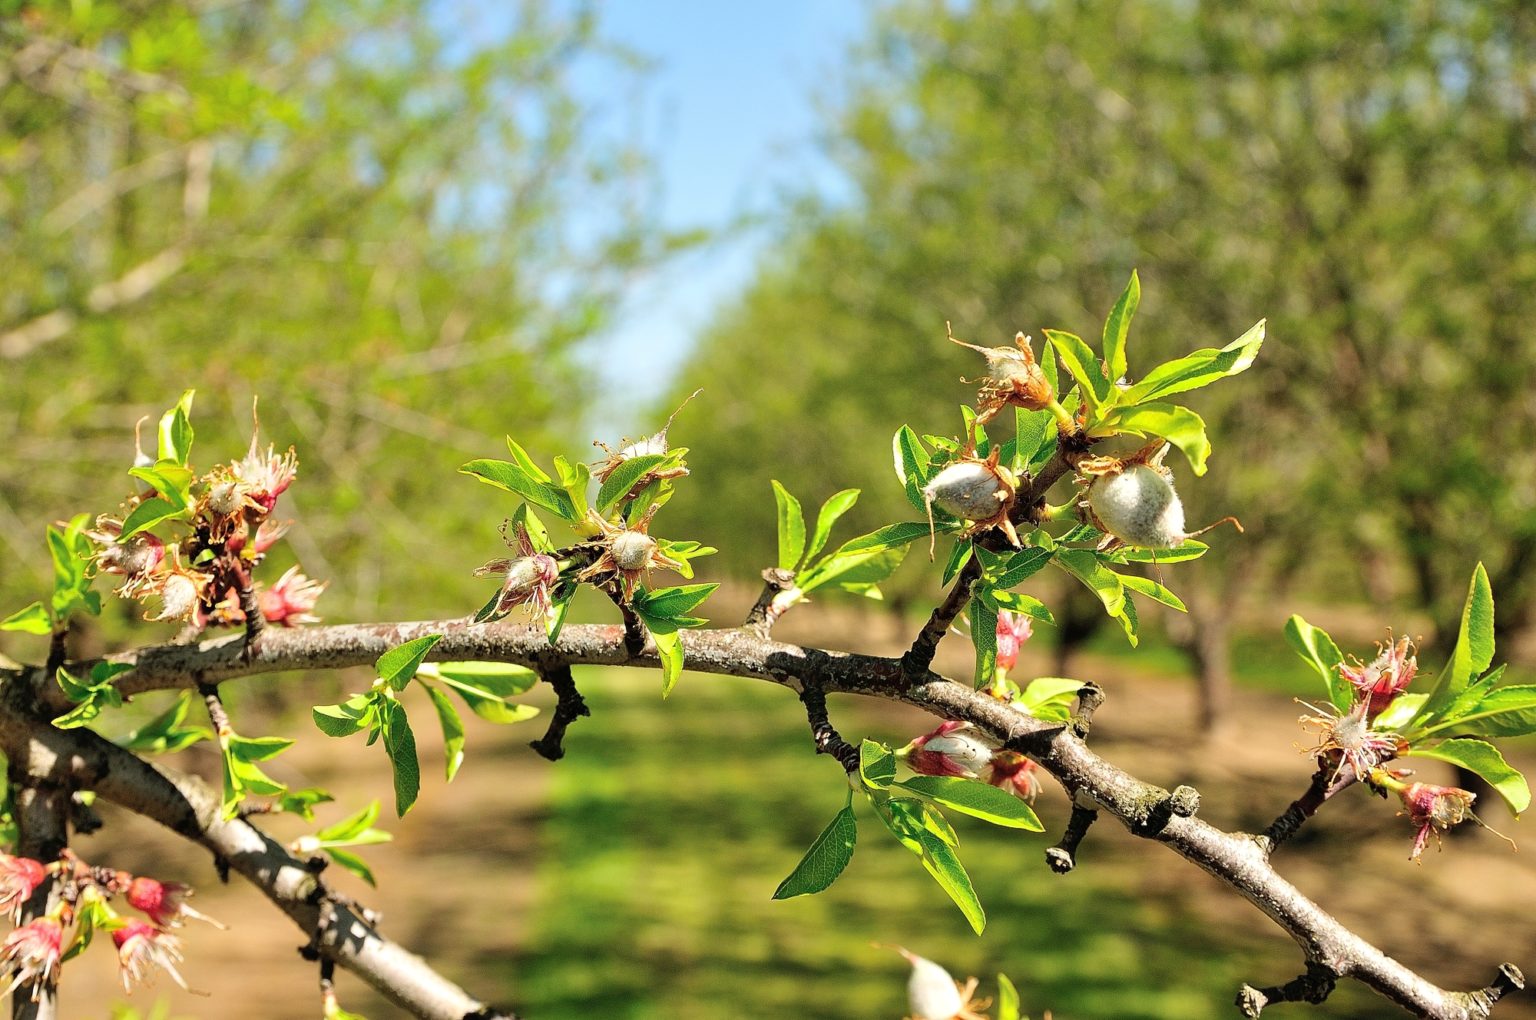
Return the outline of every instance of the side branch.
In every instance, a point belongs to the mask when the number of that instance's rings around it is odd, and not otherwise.
[[[917,636],[913,644],[902,657],[902,670],[910,676],[920,676],[928,671],[935,657],[939,644],[969,600],[972,586],[981,576],[980,564],[973,554],[961,570],[942,603],[934,609],[929,619]]]
[[[547,730],[541,739],[529,742],[529,746],[542,757],[550,761],[557,761],[564,757],[563,739],[568,726],[578,718],[589,717],[591,713],[574,681],[570,666],[561,664],[541,671],[545,679],[557,696],[557,703]]]

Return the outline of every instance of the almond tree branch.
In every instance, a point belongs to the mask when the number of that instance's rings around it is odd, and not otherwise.
[[[395,943],[381,936],[367,918],[344,898],[330,895],[313,867],[295,857],[244,818],[222,819],[220,797],[199,779],[154,766],[85,729],[60,730],[18,711],[0,711],[0,745],[11,760],[24,759],[62,788],[94,789],[100,796],[155,821],[212,851],[217,862],[250,880],[309,937],[319,931],[318,952],[356,974],[399,1007],[424,1020],[515,1020],[514,1015],[483,1004]],[[330,923],[321,926],[322,911],[330,913]]]
[[[1353,977],[1418,1016],[1438,1020],[1485,1020],[1498,996],[1485,989],[1462,993],[1442,989],[1352,932],[1276,872],[1269,862],[1265,841],[1253,834],[1223,831],[1195,817],[1197,798],[1187,787],[1171,792],[1132,776],[1094,753],[1072,725],[1043,722],[968,686],[929,672],[912,679],[899,659],[828,650],[762,639],[744,630],[681,631],[688,668],[694,672],[762,679],[800,691],[813,684],[824,693],[860,694],[913,705],[944,718],[970,722],[1032,758],[1063,785],[1075,803],[1114,816],[1134,834],[1158,842],[1220,880],[1267,915],[1299,945],[1306,960],[1336,977]],[[243,660],[241,636],[194,645],[159,645],[109,657],[135,667],[118,681],[124,695],[187,687],[193,674],[210,681],[284,670],[325,669],[369,664],[394,645],[427,634],[445,635],[428,656],[438,660],[479,659],[548,669],[552,664],[660,666],[654,650],[632,656],[619,626],[569,625],[552,646],[541,628],[473,624],[461,618],[447,621],[331,626],[269,631],[251,661]],[[237,832],[258,844],[271,844],[244,823],[218,821],[216,797],[186,793],[176,786],[182,804],[198,805],[196,834]],[[128,778],[150,767],[107,744],[138,767],[114,767],[102,794],[122,802],[133,798]],[[35,668],[11,672],[9,687],[31,687],[39,699],[63,697]],[[1519,971],[1509,965],[1498,987],[1517,988]],[[18,722],[0,713],[0,741]],[[143,812],[158,817],[167,812],[150,803]],[[306,925],[314,921],[313,907],[305,906]],[[86,739],[77,731],[69,731],[70,740]],[[92,663],[75,665],[83,676]]]

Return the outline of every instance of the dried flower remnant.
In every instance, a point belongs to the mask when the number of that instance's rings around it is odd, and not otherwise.
[[[273,585],[258,592],[258,602],[263,617],[267,622],[287,627],[320,622],[321,618],[311,613],[328,582],[318,582],[299,572],[299,568],[295,565],[287,570]]]
[[[694,390],[671,414],[662,428],[651,436],[632,442],[625,439],[625,444],[617,452],[600,441],[593,442],[608,455],[593,465],[593,474],[601,484],[624,462],[635,457],[666,454],[670,451],[668,432],[675,418],[681,411],[702,390]],[[653,480],[680,477],[688,474],[687,468],[679,464],[650,471],[636,481],[634,488],[639,488]]]
[[[977,425],[984,425],[1009,405],[1027,410],[1059,409],[1051,385],[1034,357],[1029,337],[1020,332],[1015,335],[1015,348],[1003,347],[989,348],[971,344],[955,338],[945,325],[950,341],[981,354],[987,359],[988,376],[981,380],[961,380],[979,385]]]
[[[152,981],[153,969],[157,967],[166,971],[183,990],[191,990],[177,968],[182,961],[181,941],[175,936],[142,921],[130,920],[123,927],[112,930],[112,938],[118,952],[121,979],[125,991],[131,992],[137,984]]]
[[[1341,678],[1348,682],[1368,704],[1367,715],[1372,719],[1386,709],[1409,685],[1416,674],[1417,663],[1412,642],[1406,636],[1394,642],[1389,632],[1387,643],[1378,645],[1379,653],[1370,664],[1361,664],[1357,659],[1353,664],[1339,663],[1337,668]]]
[[[983,1012],[991,1000],[977,1000],[973,998],[978,982],[973,976],[962,986],[939,964],[897,946],[897,951],[913,966],[907,984],[909,1013],[906,1020],[987,1020]]]
[[[1307,702],[1300,702],[1315,714],[1301,716],[1299,721],[1304,725],[1319,732],[1321,738],[1317,744],[1304,749],[1305,753],[1332,767],[1331,786],[1366,780],[1373,769],[1403,753],[1407,746],[1397,734],[1373,729],[1367,714],[1368,700],[1357,701],[1348,712],[1340,713],[1331,706],[1320,708]]]
[[[63,931],[59,920],[51,916],[45,916],[15,929],[0,944],[0,971],[11,977],[0,996],[8,995],[20,985],[34,980],[38,982],[33,991],[33,1002],[37,999],[43,986],[54,982],[60,962]]]
[[[620,588],[622,600],[628,603],[636,586],[655,568],[682,569],[684,565],[662,553],[658,542],[647,533],[657,508],[653,506],[640,520],[626,527],[612,524],[593,513],[589,513],[589,522],[597,526],[601,534],[598,558],[582,572],[578,580],[587,581],[611,573]]]
[[[105,573],[121,576],[125,579],[116,591],[124,597],[132,597],[145,588],[166,557],[163,541],[147,531],[138,533],[125,541],[121,541],[122,521],[109,515],[102,515],[97,518],[94,528],[83,533],[98,546],[94,559],[97,568]]]
[[[1477,794],[1462,789],[1418,782],[1404,783],[1380,774],[1378,783],[1397,793],[1401,799],[1412,824],[1419,827],[1409,859],[1418,862],[1430,836],[1434,835],[1439,846],[1440,832],[1447,831],[1469,818],[1482,824],[1471,811]]]
[[[46,881],[48,873],[45,865],[30,858],[0,854],[0,913],[10,915],[13,921],[19,920],[23,907],[37,889]]]
[[[504,614],[519,606],[530,605],[541,614],[547,613],[551,605],[551,591],[559,576],[559,564],[552,555],[537,552],[525,528],[518,526],[516,539],[519,555],[515,558],[503,558],[490,561],[475,570],[475,576],[503,576],[502,587],[495,609],[495,614]]]
[[[1077,463],[1081,484],[1086,485],[1086,497],[1080,504],[1095,527],[1107,535],[1100,548],[1122,545],[1153,549],[1174,548],[1225,523],[1232,523],[1241,533],[1242,527],[1237,518],[1229,516],[1193,532],[1186,532],[1183,505],[1174,487],[1172,473],[1162,462],[1169,446],[1159,438],[1128,458],[1106,457],[1088,458]]]
[[[158,596],[161,601],[161,613],[153,616],[146,614],[144,618],[151,621],[192,620],[196,616],[204,594],[211,581],[210,576],[198,570],[185,568],[181,565],[177,550],[172,548],[171,564],[145,584],[140,594]]]
[[[180,927],[187,918],[198,919],[223,930],[226,926],[190,907],[185,901],[195,892],[191,887],[179,882],[163,882],[144,876],[131,878],[125,873],[119,873],[119,882],[126,882],[125,898],[130,905],[145,914],[156,927],[163,928]]]

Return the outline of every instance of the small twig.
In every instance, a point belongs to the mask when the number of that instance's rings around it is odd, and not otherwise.
[[[1097,810],[1074,804],[1066,829],[1060,841],[1045,851],[1046,861],[1051,870],[1057,874],[1068,874],[1075,866],[1075,856],[1078,847],[1090,828],[1099,816]]]
[[[1091,681],[1085,683],[1078,693],[1078,704],[1071,720],[1072,731],[1081,739],[1086,739],[1090,731],[1093,717],[1098,708],[1102,706],[1106,699],[1106,694],[1102,687]]]
[[[911,677],[920,676],[928,670],[934,659],[939,644],[969,600],[972,586],[981,575],[981,566],[974,553],[962,569],[944,600],[937,606],[909,649],[902,656],[901,663],[904,673]]]
[[[542,738],[530,742],[529,746],[541,756],[551,761],[559,761],[564,755],[563,740],[567,727],[579,717],[589,717],[591,713],[576,685],[570,667],[566,665],[557,665],[542,670],[543,677],[557,695],[557,704],[546,732]]]
[[[790,607],[781,601],[781,595],[795,589],[795,572],[775,567],[763,570],[761,576],[766,584],[745,619],[743,626],[763,638],[768,638],[776,621]]]
[[[260,637],[265,625],[265,620],[249,569],[236,557],[230,557],[229,572],[234,579],[240,607],[244,618],[245,630],[245,643],[242,650],[242,657],[247,661],[254,659]]]
[[[231,721],[222,701],[217,684],[210,684],[199,681],[196,686],[199,694],[203,697],[208,715],[217,735],[222,739],[233,733]]]
[[[852,774],[858,771],[860,755],[858,748],[848,743],[830,723],[825,694],[820,686],[806,683],[799,694],[806,711],[817,753],[830,755],[841,764],[847,773]]]
[[[1469,1008],[1486,1016],[1491,1012],[1493,1005],[1505,995],[1525,989],[1525,980],[1523,974],[1514,964],[1507,962],[1501,965],[1493,982],[1483,989],[1465,993]]]
[[[56,677],[58,669],[64,664],[67,658],[67,647],[68,625],[67,620],[59,623],[51,633],[49,651],[45,666],[45,676],[51,680]]]
[[[1251,1020],[1257,1020],[1266,1005],[1285,1002],[1307,1002],[1315,1005],[1324,1002],[1334,990],[1338,976],[1330,969],[1320,964],[1309,961],[1306,972],[1284,985],[1260,989],[1244,984],[1238,994],[1236,1003],[1243,1015]]]
[[[1353,769],[1339,769],[1335,766],[1324,764],[1313,775],[1306,791],[1298,798],[1257,837],[1261,846],[1268,855],[1297,833],[1304,823],[1308,820],[1334,795],[1354,782]],[[1346,772],[1350,780],[1341,783],[1338,777]]]

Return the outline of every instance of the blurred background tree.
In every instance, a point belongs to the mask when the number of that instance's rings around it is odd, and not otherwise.
[[[865,523],[904,512],[884,451],[895,424],[954,434],[931,410],[964,393],[955,378],[982,374],[978,359],[943,342],[945,319],[961,338],[993,346],[1049,325],[1093,337],[1132,267],[1139,267],[1146,295],[1135,328],[1148,360],[1227,341],[1267,314],[1271,341],[1246,383],[1198,403],[1222,445],[1207,477],[1182,489],[1192,523],[1236,512],[1249,531],[1183,580],[1194,611],[1181,639],[1201,669],[1208,723],[1221,714],[1231,623],[1245,601],[1290,580],[1306,552],[1309,585],[1425,617],[1440,640],[1453,631],[1468,565],[1486,560],[1500,598],[1501,641],[1528,624],[1536,588],[1536,460],[1508,452],[1529,449],[1536,432],[1530,324],[1536,305],[1536,191],[1529,187],[1536,127],[1536,12],[1519,3],[1312,3],[1272,8],[1209,3],[1049,4],[907,0],[884,6],[835,103],[828,144],[853,181],[849,202],[798,201],[787,216],[780,246],[743,298],[708,330],[677,391],[707,384],[713,393],[688,412],[693,469],[712,484],[681,494],[676,505],[729,544],[738,570],[770,563],[772,527],[731,528],[734,521],[767,521],[765,461],[795,490],[812,499],[849,484],[866,489]],[[1069,644],[1087,630],[1068,604],[1062,634]]]
[[[532,443],[573,426],[584,396],[573,351],[604,325],[628,276],[661,256],[671,241],[649,223],[651,173],[625,124],[579,100],[570,80],[582,62],[609,61],[639,77],[638,61],[600,39],[586,5],[422,5],[395,0],[219,4],[128,1],[0,6],[0,274],[0,361],[6,381],[0,404],[12,467],[0,480],[0,538],[8,565],[0,584],[5,604],[26,600],[47,569],[41,522],[116,500],[134,453],[123,425],[169,404],[183,387],[196,385],[200,462],[238,456],[249,439],[252,398],[260,392],[263,441],[299,446],[304,487],[291,543],[309,574],[332,580],[326,615],[371,617],[423,610],[423,595],[481,601],[467,571],[501,547],[474,483],[447,483],[459,461],[497,449],[508,430]],[[437,545],[444,535],[474,535],[449,557]]]

